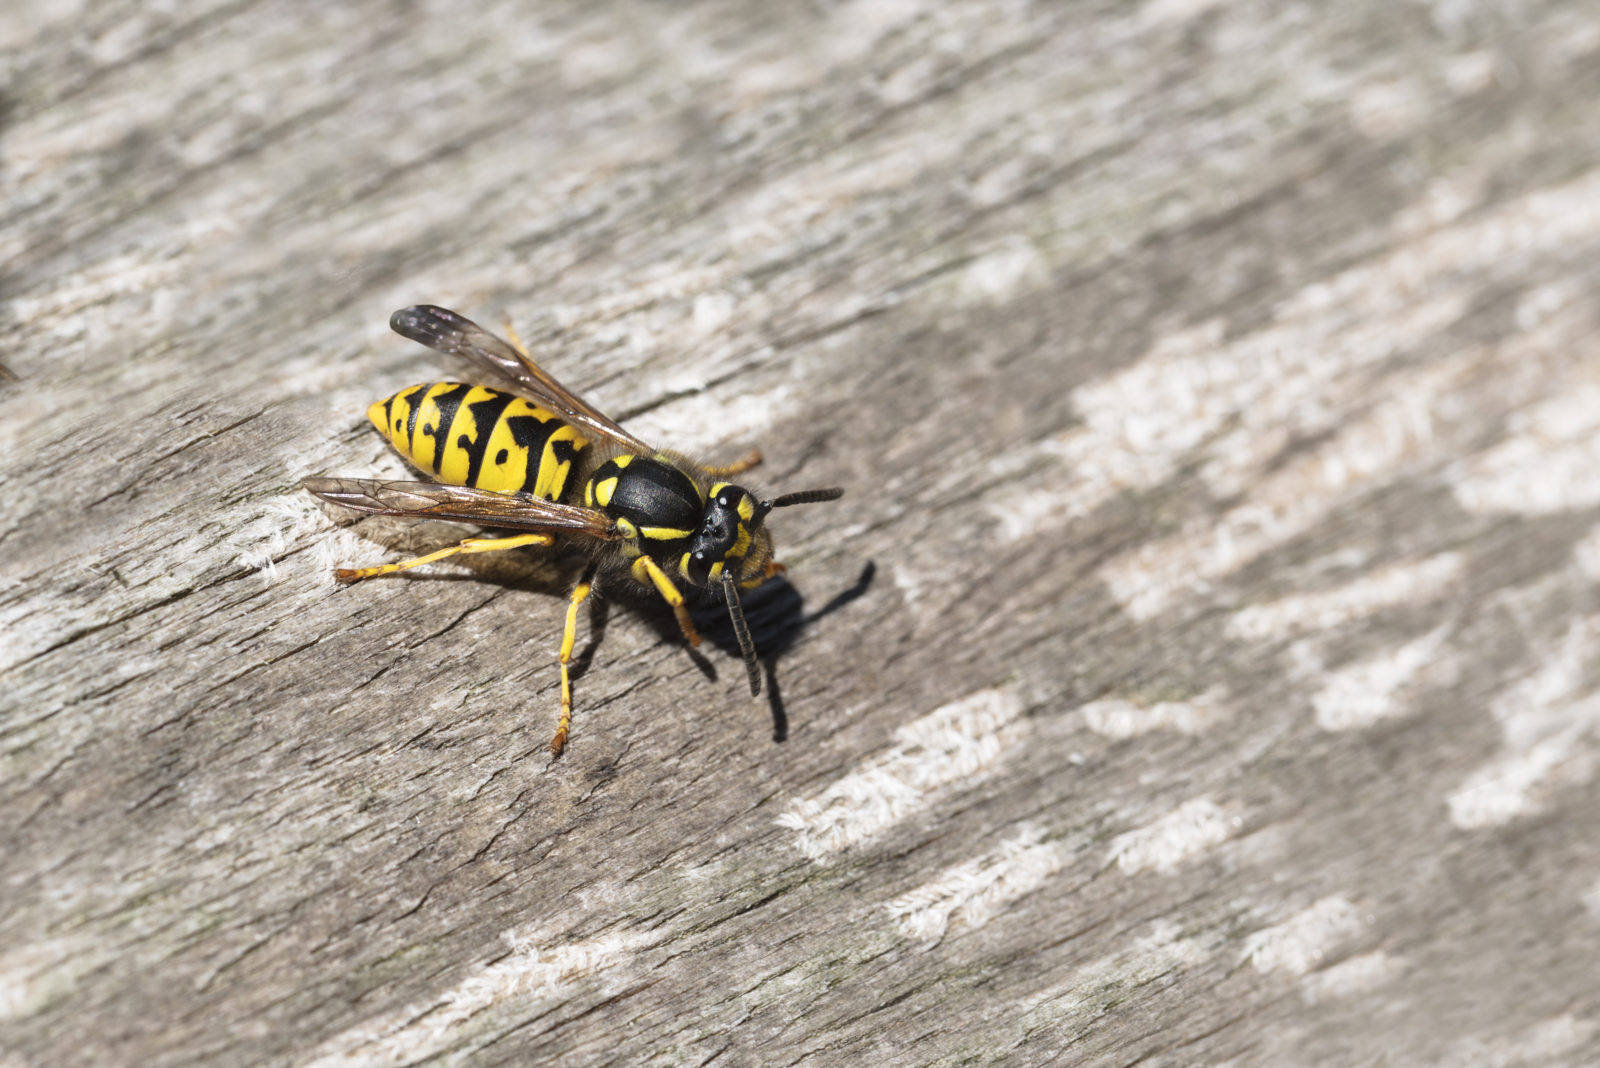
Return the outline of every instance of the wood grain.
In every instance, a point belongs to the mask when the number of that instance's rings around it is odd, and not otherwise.
[[[27,3],[0,22],[0,331],[3,524],[0,529],[0,1064],[863,1064],[1589,1064],[1600,1044],[1600,432],[1600,17],[1578,4],[987,3],[484,3],[474,15],[414,2]],[[846,485],[846,498],[773,517],[790,581],[754,599],[775,698],[752,704],[726,647],[690,657],[662,608],[615,598],[588,617],[567,754],[550,762],[566,563],[529,552],[438,565],[419,577],[335,587],[330,570],[445,542],[460,527],[348,522],[299,491],[306,476],[405,474],[361,415],[373,398],[463,371],[386,331],[389,312],[424,300],[516,326],[551,370],[645,438],[718,460],[761,445],[760,489]]]

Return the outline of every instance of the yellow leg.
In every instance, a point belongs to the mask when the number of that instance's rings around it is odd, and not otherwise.
[[[649,556],[640,556],[634,562],[631,569],[634,578],[642,584],[653,584],[660,595],[674,610],[680,629],[691,646],[698,646],[701,639],[689,616],[683,596],[667,574]]]
[[[739,460],[724,466],[713,466],[705,468],[706,472],[715,477],[725,477],[739,474],[760,464],[763,458],[759,449],[752,449],[748,454]]]
[[[459,554],[468,554],[498,551],[531,545],[548,545],[553,543],[553,537],[545,534],[524,534],[498,538],[468,538],[457,544],[417,558],[360,569],[336,569],[335,578],[341,582],[351,582],[370,577],[401,571]]]
[[[557,729],[550,747],[553,756],[559,756],[566,742],[571,718],[571,692],[569,672],[569,665],[575,641],[579,607],[591,592],[595,570],[591,566],[571,593],[559,658],[561,681],[561,711]]]

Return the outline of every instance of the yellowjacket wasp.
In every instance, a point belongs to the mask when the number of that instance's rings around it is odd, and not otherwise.
[[[392,330],[442,353],[460,356],[513,390],[452,381],[412,386],[368,407],[368,417],[399,453],[432,481],[389,481],[353,478],[307,479],[306,489],[333,504],[370,514],[458,520],[521,533],[468,539],[427,555],[383,565],[334,572],[341,583],[396,572],[451,556],[554,544],[557,536],[584,538],[591,560],[571,593],[560,650],[561,712],[550,750],[559,755],[568,737],[571,713],[569,666],[575,641],[578,610],[597,582],[625,574],[669,603],[690,646],[700,642],[678,584],[722,591],[741,650],[752,695],[759,694],[761,681],[755,650],[741,607],[739,589],[755,587],[783,569],[772,558],[772,538],[763,521],[772,509],[839,498],[842,488],[811,490],[763,499],[725,480],[760,463],[758,451],[726,467],[707,466],[653,448],[577,397],[536,364],[513,331],[508,342],[444,307],[424,305],[399,310],[390,319]]]

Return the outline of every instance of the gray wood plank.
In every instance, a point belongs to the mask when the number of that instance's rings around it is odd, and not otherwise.
[[[247,0],[180,6],[22,4],[1,28],[0,438],[11,461],[0,475],[0,1065],[562,1063],[1594,1064],[1600,1043],[1600,690],[1600,18],[1586,5],[872,3],[488,4],[472,15],[375,0],[326,8]],[[491,324],[509,314],[542,362],[643,436],[712,459],[763,447],[762,489],[846,485],[845,499],[773,517],[790,582],[752,597],[775,696],[752,703],[727,645],[690,656],[664,608],[613,596],[585,618],[572,741],[550,761],[568,561],[529,551],[437,565],[418,577],[336,587],[330,572],[457,538],[450,524],[352,523],[298,490],[307,475],[403,476],[406,470],[361,416],[372,399],[464,370],[386,330],[391,310],[436,301]]]

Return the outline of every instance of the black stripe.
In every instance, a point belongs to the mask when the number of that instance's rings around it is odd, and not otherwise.
[[[425,393],[427,386],[419,385],[404,391],[396,395],[397,399],[405,400],[409,407],[404,448],[408,456],[414,454],[415,428],[420,408],[420,402],[413,401],[412,397],[420,393]]]
[[[384,412],[384,424],[383,431],[384,435],[392,440],[393,431],[392,426],[392,409],[395,398],[394,395],[390,395],[385,401]]]
[[[576,470],[576,462],[582,451],[583,447],[579,446],[568,440],[558,440],[552,446],[552,452],[557,462],[567,462],[569,466],[563,485],[556,488],[556,492],[551,497],[555,500],[562,500],[566,495],[566,491],[575,487],[576,483],[573,477]]]
[[[538,479],[539,469],[542,463],[544,446],[552,433],[564,424],[555,417],[543,420],[527,415],[509,416],[505,421],[513,436],[514,441],[527,449],[528,459],[523,487],[520,492],[533,493]]]
[[[478,438],[467,447],[469,459],[469,468],[465,484],[476,488],[489,442],[501,415],[514,398],[509,394],[491,390],[491,395],[485,399],[468,405],[468,410],[475,419]]]
[[[461,402],[465,395],[471,391],[472,387],[464,384],[456,384],[451,388],[437,395],[434,399],[441,415],[435,435],[435,454],[433,462],[433,469],[436,474],[441,471],[444,455],[451,439],[450,435]]]

